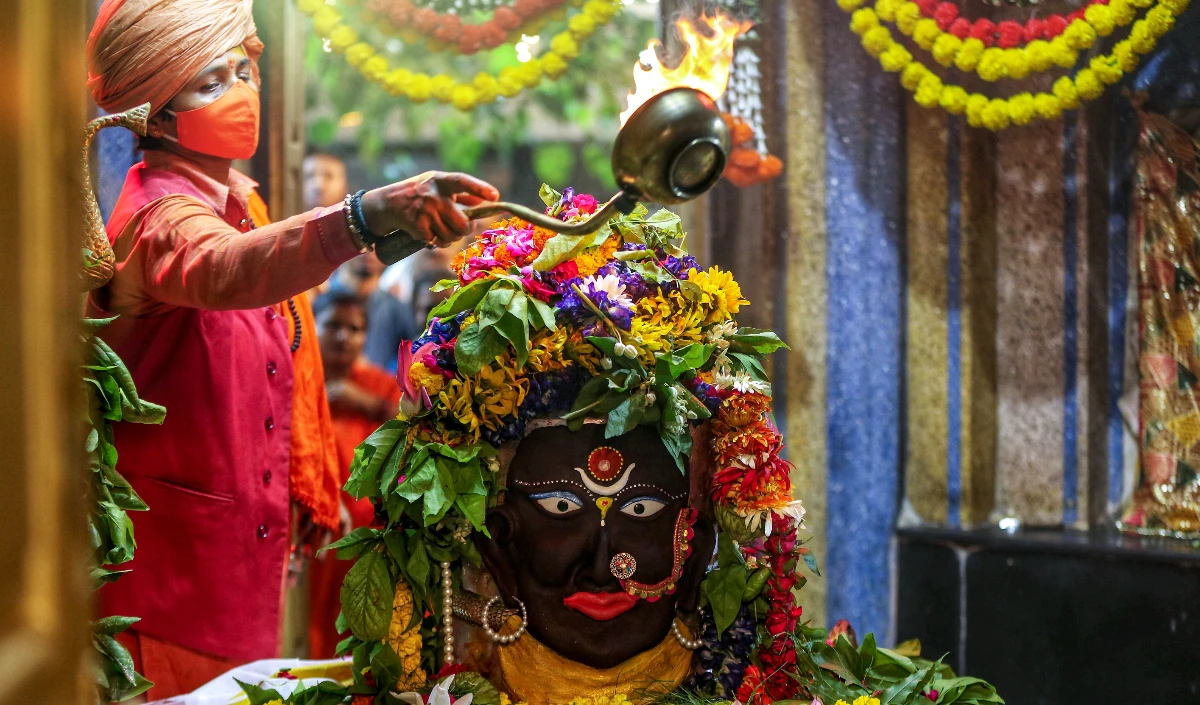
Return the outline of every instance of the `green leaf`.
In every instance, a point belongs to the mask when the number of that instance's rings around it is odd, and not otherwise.
[[[385,642],[378,644],[370,660],[372,673],[377,682],[389,688],[398,682],[403,674],[402,664],[398,656],[389,644]]]
[[[416,502],[422,499],[425,493],[429,491],[437,477],[437,467],[435,459],[431,457],[423,461],[419,468],[397,487],[394,493],[411,502]]]
[[[344,580],[340,595],[340,602],[348,624],[353,634],[364,641],[378,641],[387,637],[391,615],[394,592],[385,556],[379,551],[373,550],[361,556],[353,565]]]
[[[107,634],[93,634],[93,641],[95,648],[103,655],[112,661],[126,681],[132,684],[136,681],[136,672],[132,657],[128,650],[112,636]]]
[[[801,547],[799,550],[807,567],[817,576],[821,575],[819,571],[815,556],[810,549]]]
[[[516,356],[517,365],[522,369],[527,362],[529,354],[528,333],[527,323],[524,318],[518,318],[510,313],[506,313],[495,325],[495,329],[513,346]]]
[[[627,398],[608,413],[608,419],[605,430],[605,438],[613,438],[624,434],[636,428],[646,413],[646,394],[642,392]]]
[[[875,659],[877,648],[875,637],[873,633],[868,633],[864,638],[862,643],[858,651],[863,668],[868,668],[872,666]]]
[[[495,327],[482,327],[477,321],[464,329],[457,338],[454,351],[459,373],[465,376],[474,375],[502,354],[509,343]]]
[[[543,183],[540,188],[539,192],[539,196],[548,208],[557,204],[562,198],[562,194],[549,186],[547,183]]]
[[[408,556],[408,552],[405,543],[405,533],[400,530],[389,530],[384,533],[383,539],[386,550],[394,563],[398,566],[403,567],[407,564]]]
[[[356,450],[355,459],[351,467],[351,474],[344,487],[346,492],[357,498],[380,496],[379,474],[387,457],[406,434],[407,425],[403,422],[394,419],[386,422],[368,437]]]
[[[118,316],[114,316],[112,317],[99,319],[93,318],[83,318],[82,324],[86,335],[93,335],[97,331],[112,322],[117,320]]]
[[[475,494],[458,495],[455,501],[455,505],[459,510],[471,523],[475,530],[480,531],[490,537],[485,526],[487,502],[487,496]]]
[[[482,328],[493,325],[503,318],[511,301],[517,293],[509,281],[505,280],[490,289],[478,308],[479,324]]]
[[[453,492],[452,478],[450,478],[450,488],[445,487],[446,478],[440,465],[437,465],[437,471],[431,481],[429,489],[423,494],[423,506],[424,526],[430,526],[440,520],[448,507],[453,502],[453,497],[449,496],[449,492]]]
[[[752,352],[762,355],[772,353],[780,348],[789,349],[787,345],[772,331],[761,331],[756,329],[744,328],[728,339],[736,345],[730,346],[734,352]]]
[[[709,573],[704,582],[706,595],[713,612],[714,619],[719,636],[730,627],[736,618],[742,604],[742,597],[749,579],[749,572],[738,549],[727,536],[721,533],[718,537],[718,569]]]
[[[124,631],[130,626],[141,620],[137,617],[117,616],[110,616],[95,621],[92,625],[93,634],[103,634],[109,636],[114,636]]]
[[[413,536],[409,546],[409,556],[406,573],[412,578],[409,586],[416,590],[423,592],[429,578],[431,567],[428,555],[425,546],[418,533]]]
[[[927,691],[928,686],[935,674],[936,667],[940,664],[940,659],[936,664],[920,669],[903,680],[884,689],[878,696],[881,705],[903,705],[909,703],[914,698]]]
[[[493,278],[487,278],[474,281],[458,290],[450,297],[440,303],[431,310],[426,325],[435,318],[448,318],[468,310],[474,310],[491,288],[500,280]]]
[[[528,297],[528,303],[533,306],[534,315],[529,318],[531,324],[535,329],[543,327],[552,331],[556,329],[556,324],[554,314],[554,309],[548,304],[535,297]]]
[[[833,646],[839,657],[842,663],[853,677],[854,682],[861,684],[864,678],[865,672],[865,668],[861,658],[857,650],[844,635],[839,635]]]
[[[771,569],[767,566],[762,566],[753,572],[749,577],[741,598],[743,603],[752,601],[760,594],[771,574]]]
[[[371,549],[378,539],[380,532],[366,527],[361,527],[354,530],[341,539],[328,545],[319,551],[335,550],[337,558],[345,560],[357,557],[367,550]]]
[[[684,372],[699,369],[707,362],[715,347],[714,345],[706,345],[691,344],[667,354],[661,355],[656,360],[656,377],[664,381],[673,382]]]
[[[557,234],[546,242],[541,253],[534,261],[532,266],[536,271],[545,272],[564,262],[574,259],[580,252],[590,245],[592,237],[588,235]]]
[[[441,280],[430,287],[429,291],[433,293],[439,293],[443,291],[454,289],[455,287],[459,286],[460,282],[457,278],[450,278]]]

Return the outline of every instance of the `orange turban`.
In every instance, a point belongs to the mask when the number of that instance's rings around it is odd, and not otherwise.
[[[254,60],[262,53],[251,13],[252,0],[104,0],[87,42],[88,85],[95,102],[104,109],[115,113],[149,102],[153,113],[161,109],[210,63],[235,47],[242,46]]]

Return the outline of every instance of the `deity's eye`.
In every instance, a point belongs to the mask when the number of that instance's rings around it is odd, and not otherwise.
[[[648,517],[656,514],[665,507],[665,503],[655,498],[646,496],[633,499],[627,502],[621,507],[620,511],[627,515],[637,517]]]
[[[577,496],[569,492],[549,492],[529,495],[530,499],[535,500],[542,509],[554,515],[563,515],[570,514],[582,509],[582,502]]]

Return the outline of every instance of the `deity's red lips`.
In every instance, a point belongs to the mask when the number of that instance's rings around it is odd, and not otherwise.
[[[637,597],[624,592],[577,592],[563,599],[563,604],[568,607],[598,621],[608,621],[633,608],[637,602]]]

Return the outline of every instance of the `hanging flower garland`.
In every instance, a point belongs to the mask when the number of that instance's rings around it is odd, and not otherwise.
[[[1141,56],[1153,51],[1159,38],[1173,27],[1176,17],[1187,8],[1190,0],[1159,0],[1133,27],[1128,37],[1115,45],[1111,53],[1092,58],[1087,67],[1078,71],[1074,78],[1063,76],[1054,83],[1052,93],[1021,93],[1009,98],[991,98],[979,93],[970,93],[961,86],[946,84],[892,37],[891,31],[880,23],[881,17],[874,9],[863,8],[853,11],[850,28],[861,36],[864,48],[879,60],[885,71],[900,73],[902,86],[914,93],[914,100],[925,108],[939,106],[954,114],[966,114],[969,125],[997,131],[1014,124],[1024,125],[1035,119],[1055,119],[1065,110],[1079,108],[1081,101],[1099,98],[1107,86],[1117,82],[1123,74],[1135,68]],[[838,0],[844,6],[851,3]]]
[[[1022,79],[1029,75],[1046,71],[1054,67],[1071,68],[1078,60],[1079,52],[1091,48],[1099,36],[1109,36],[1116,28],[1128,26],[1136,19],[1137,9],[1150,6],[1155,0],[1113,0],[1107,5],[1096,4],[1087,8],[1092,19],[1084,18],[1069,24],[1062,34],[1048,41],[1034,40],[1024,47],[1014,48],[988,47],[984,40],[972,36],[962,39],[952,33],[942,30],[936,20],[921,17],[921,10],[917,3],[906,0],[877,0],[874,11],[880,20],[895,24],[902,33],[912,38],[917,45],[930,52],[938,63],[947,67],[952,65],[965,72],[973,71],[983,80],[992,82],[1007,78]],[[843,10],[853,10],[864,4],[864,0],[838,0]]]
[[[433,99],[450,104],[461,111],[469,111],[479,105],[489,103],[501,96],[511,98],[539,84],[543,78],[557,78],[567,71],[569,61],[579,57],[581,43],[614,18],[621,8],[621,0],[588,0],[580,12],[569,20],[567,29],[552,38],[548,52],[518,66],[501,69],[496,75],[481,72],[468,82],[459,82],[447,74],[430,75],[393,67],[369,42],[361,41],[355,29],[343,23],[340,13],[322,0],[298,0],[298,9],[312,17],[315,31],[328,38],[332,50],[346,55],[346,60],[368,79],[378,84],[394,96],[403,96],[418,103]]]
[[[915,0],[922,15],[937,22],[939,28],[950,33],[963,40],[972,37],[981,41],[988,47],[995,45],[1001,48],[1014,48],[1038,40],[1050,40],[1062,34],[1069,25],[1077,21],[1087,21],[1095,25],[1103,25],[1104,19],[1096,19],[1099,12],[1091,10],[1091,6],[1108,4],[1110,0],[1088,0],[1085,6],[1067,15],[1051,14],[1043,18],[1034,17],[1023,24],[1012,20],[1007,20],[996,23],[982,17],[972,22],[959,16],[959,8],[955,3],[943,0]],[[1092,11],[1092,18],[1086,15]]]
[[[501,46],[512,36],[536,31],[529,28],[548,19],[561,19],[565,17],[567,0],[518,0],[510,6],[497,6],[488,20],[478,23],[464,21],[463,16],[452,12],[439,12],[431,7],[419,7],[410,0],[367,0],[360,18],[367,23],[374,23],[382,31],[411,43],[423,40],[432,51],[455,49],[460,53],[467,55]],[[583,0],[572,0],[571,4],[578,6]]]

